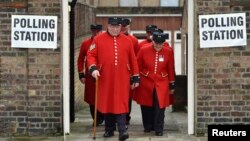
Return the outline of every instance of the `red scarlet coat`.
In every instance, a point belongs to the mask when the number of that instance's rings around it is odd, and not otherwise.
[[[88,73],[86,60],[87,56],[87,53],[91,44],[92,44],[93,38],[89,38],[85,40],[84,40],[81,45],[79,54],[78,59],[78,64],[77,62],[78,68],[78,72],[81,73],[81,72],[85,74],[85,79],[86,77],[85,84],[84,97],[84,101],[88,103],[90,105],[94,105],[95,103],[95,81],[93,77]]]
[[[106,32],[96,37],[93,42],[87,55],[88,67],[95,65],[99,68],[100,76],[98,79],[98,106],[97,104],[98,110],[102,113],[111,113],[116,114],[127,113],[129,110],[128,104],[129,98],[130,80],[130,76],[131,70],[133,75],[139,75],[138,65],[131,41],[124,35],[120,34],[116,37],[112,36]]]
[[[138,50],[138,41],[136,37],[130,34],[126,34],[128,35],[124,34],[132,41],[132,42],[135,55],[137,54]],[[134,93],[134,89],[132,90],[131,88],[129,94],[130,92],[129,96],[131,100]]]
[[[128,34],[127,37],[132,41],[133,47],[135,54],[137,54],[138,50],[138,41],[136,37],[130,34]]]
[[[138,52],[143,46],[147,44],[152,43],[152,41],[147,39],[145,39],[141,41],[138,45],[138,49],[137,54]]]
[[[145,46],[153,45],[151,44],[153,43],[148,40],[146,39],[141,42],[140,47],[138,47],[138,51],[141,47],[142,48]],[[163,45],[165,47],[172,52],[174,58],[174,52],[172,46],[171,48],[168,42],[164,42]],[[174,103],[174,95],[172,94],[168,95],[170,96],[169,100],[170,98],[169,102],[170,100],[170,105],[173,105]]]
[[[169,106],[170,102],[169,101],[169,83],[175,81],[174,72],[174,62],[173,53],[168,49],[164,47],[159,51],[157,51],[154,49],[152,44],[149,45],[144,47],[139,50],[137,58],[140,72],[140,76],[141,80],[140,85],[136,90],[135,94],[134,94],[133,98],[138,104],[152,107],[153,103],[153,93],[154,87],[156,90],[160,108],[163,108]]]

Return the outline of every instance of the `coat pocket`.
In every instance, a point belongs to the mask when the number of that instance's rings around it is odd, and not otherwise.
[[[165,73],[161,72],[161,76],[163,77],[167,77],[168,75],[168,73]]]
[[[140,72],[141,75],[142,73],[142,75],[147,77],[149,75],[149,71],[145,72]]]

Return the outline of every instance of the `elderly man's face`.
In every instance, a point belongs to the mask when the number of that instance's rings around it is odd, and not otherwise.
[[[110,35],[115,36],[119,35],[119,34],[121,31],[121,25],[120,24],[118,25],[114,25],[108,24],[108,31]]]
[[[101,30],[97,29],[91,29],[92,35],[94,37],[100,33],[101,33]]]
[[[149,40],[152,40],[152,34],[153,36],[152,32],[148,32],[147,30],[146,34],[146,38]]]
[[[130,29],[130,25],[124,25],[121,27],[121,31],[126,34],[128,34]]]

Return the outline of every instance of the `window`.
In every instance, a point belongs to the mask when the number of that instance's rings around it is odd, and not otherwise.
[[[181,40],[181,32],[180,31],[176,31],[174,36],[175,40],[175,42],[180,42]]]
[[[164,32],[166,35],[166,42],[168,42],[168,43],[172,48],[171,35],[171,31],[164,30]]]
[[[160,0],[160,6],[163,7],[179,7],[179,0]]]
[[[137,38],[139,42],[146,38],[146,32],[144,31],[131,31],[131,35],[132,34]]]
[[[138,0],[120,0],[120,7],[138,7]]]
[[[177,33],[176,37],[177,35],[176,39],[178,40],[181,40],[181,34],[179,33]]]

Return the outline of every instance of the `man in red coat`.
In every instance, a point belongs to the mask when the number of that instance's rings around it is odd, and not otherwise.
[[[125,35],[130,39],[133,45],[134,53],[137,54],[138,48],[138,41],[136,37],[131,34],[129,34],[130,28],[130,26],[131,20],[127,18],[123,18],[122,21],[122,26],[121,30],[124,34]],[[130,115],[132,106],[132,96],[134,92],[134,90],[130,89],[129,107],[129,111],[127,115],[126,116],[126,125],[129,125],[131,117]]]
[[[175,79],[174,70],[174,61],[173,54],[170,50],[163,46],[165,39],[165,34],[157,32],[153,34],[153,44],[148,44],[150,45],[144,47],[139,50],[137,58],[140,72],[140,80],[141,82],[139,87],[137,88],[133,98],[137,103],[141,105],[142,116],[144,129],[144,132],[150,132],[151,130],[155,130],[155,136],[162,136],[163,134],[164,120],[164,116],[165,108],[169,106],[170,103],[169,98],[169,94],[174,92],[174,83]]]
[[[140,48],[142,48],[144,45],[152,42],[152,37],[153,31],[158,27],[155,25],[147,25],[146,28],[146,39],[142,40],[138,45],[138,50],[139,52]]]
[[[86,60],[87,56],[87,51],[88,51],[90,46],[92,43],[95,36],[99,34],[102,30],[102,25],[98,24],[91,24],[90,27],[92,35],[90,38],[88,38],[82,42],[80,49],[79,55],[78,57],[78,61],[77,66],[78,64],[79,79],[83,85],[84,84],[85,84],[84,97],[84,101],[89,104],[90,112],[93,120],[94,118],[95,100],[95,81],[93,77],[88,73]],[[103,122],[104,118],[103,114],[98,111],[97,114],[97,125],[101,124]]]
[[[136,58],[131,41],[123,34],[121,32],[121,18],[117,17],[110,17],[108,20],[108,31],[97,36],[94,40],[87,55],[88,67],[90,72],[94,78],[98,79],[98,99],[97,107],[100,112],[105,114],[104,118],[105,120],[105,130],[104,137],[110,137],[114,135],[115,126],[117,122],[119,134],[119,140],[126,140],[129,136],[126,127],[126,113],[128,113],[129,109],[128,103],[129,99],[130,77],[132,71],[133,77],[132,84],[132,88],[139,87],[139,73],[138,66]]]
[[[137,54],[138,50],[138,39],[136,37],[129,33],[130,32],[130,28],[131,20],[127,18],[123,18],[122,21],[122,25],[121,30],[132,42],[135,54]]]

